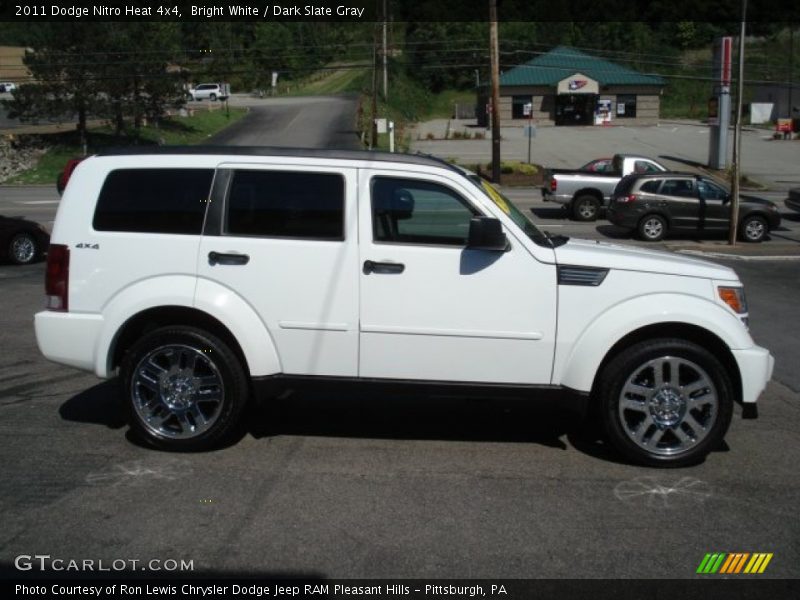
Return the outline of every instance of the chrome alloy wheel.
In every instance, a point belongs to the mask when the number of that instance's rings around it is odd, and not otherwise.
[[[718,394],[712,379],[698,364],[684,358],[664,356],[649,361],[636,368],[624,384],[619,397],[618,414],[625,433],[635,444],[651,453],[663,456],[672,456],[693,447],[709,434],[718,416]]]
[[[159,347],[146,354],[136,366],[131,382],[131,395],[135,411],[144,426],[157,436],[172,439],[183,439],[196,437],[209,429],[219,418],[224,401],[224,387],[221,374],[209,354],[187,345],[175,344]]]
[[[13,239],[11,245],[11,251],[14,261],[20,264],[26,264],[32,261],[36,252],[36,246],[34,240],[27,234],[20,234]]]
[[[662,220],[658,218],[652,217],[647,219],[646,219],[642,226],[642,231],[645,237],[652,240],[658,239],[662,236],[664,227]]]

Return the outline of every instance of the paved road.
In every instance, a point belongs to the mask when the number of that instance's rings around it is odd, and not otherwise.
[[[622,465],[593,427],[583,425],[564,412],[511,400],[314,395],[290,395],[252,412],[248,434],[234,446],[213,453],[172,454],[147,450],[128,438],[114,380],[101,383],[91,375],[45,362],[36,349],[31,320],[42,303],[43,264],[19,268],[0,264],[0,344],[0,465],[0,568],[10,568],[16,555],[40,553],[63,559],[194,560],[195,572],[321,577],[600,577],[691,578],[704,554],[711,551],[775,552],[766,577],[800,576],[800,525],[797,521],[800,399],[796,368],[800,327],[791,307],[800,292],[797,261],[730,261],[747,284],[755,339],[773,349],[779,362],[756,421],[734,420],[725,446],[696,468],[666,471]],[[299,130],[294,139],[321,139]],[[25,205],[36,211],[53,210],[45,205]],[[292,137],[291,129],[272,140]]]
[[[228,145],[280,146],[314,148],[335,148],[358,149],[360,145],[355,127],[355,98],[346,97],[282,98],[257,99],[238,97],[232,104],[250,106],[250,114],[232,126],[209,140],[210,143]]]

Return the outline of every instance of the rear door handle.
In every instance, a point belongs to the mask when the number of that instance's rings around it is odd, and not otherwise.
[[[245,254],[231,253],[222,253],[211,251],[208,255],[209,264],[213,266],[217,264],[226,265],[246,265],[249,261],[249,255]]]
[[[401,263],[385,262],[377,262],[369,260],[364,262],[363,269],[364,274],[376,273],[381,274],[398,274],[403,272],[405,268],[405,265]]]

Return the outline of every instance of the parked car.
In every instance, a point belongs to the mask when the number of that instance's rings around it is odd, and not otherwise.
[[[50,236],[46,229],[38,223],[19,217],[8,217],[0,215],[0,257],[19,265],[30,264],[43,256],[49,247]]]
[[[188,92],[189,95],[192,100],[197,101],[208,99],[209,101],[224,100],[228,98],[226,86],[218,83],[203,83],[194,88],[190,88]]]
[[[618,154],[613,157],[610,171],[600,172],[589,172],[582,170],[549,169],[545,173],[541,193],[544,201],[554,202],[564,204],[573,218],[579,221],[591,221],[597,219],[602,208],[607,207],[609,199],[617,184],[623,176],[634,173],[665,172],[669,170],[657,161],[641,156]]]
[[[12,82],[0,82],[0,93],[10,93],[16,90],[17,88],[16,84]]]
[[[45,281],[46,309],[34,315],[39,350],[49,359],[109,377],[118,373],[133,432],[150,444],[173,450],[205,450],[235,438],[251,396],[271,397],[304,385],[358,386],[404,393],[427,390],[450,394],[557,396],[593,417],[626,458],[653,466],[682,465],[700,460],[722,441],[738,401],[751,416],[773,370],[773,357],[750,338],[744,288],[733,269],[688,257],[546,235],[497,189],[473,174],[433,157],[357,151],[240,148],[162,147],[91,156],[75,167],[58,209]]]
[[[607,216],[611,223],[636,231],[641,239],[648,241],[659,241],[672,231],[693,232],[699,234],[728,231],[730,226],[730,192],[726,187],[708,177],[690,173],[659,173],[643,175],[630,175],[621,180],[614,192]],[[768,235],[769,231],[779,227],[781,220],[777,205],[771,201],[747,195],[740,195],[737,230],[741,240],[749,242],[760,242]]]
[[[792,210],[800,212],[800,188],[794,188],[789,190],[789,194],[785,202],[786,207]]]

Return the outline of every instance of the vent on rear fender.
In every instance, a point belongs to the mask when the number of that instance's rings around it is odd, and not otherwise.
[[[564,265],[558,267],[558,285],[598,286],[602,283],[608,273],[609,269],[604,268]]]

